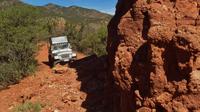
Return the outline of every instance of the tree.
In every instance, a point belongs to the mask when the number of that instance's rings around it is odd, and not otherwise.
[[[60,17],[55,17],[53,18],[49,18],[48,21],[48,25],[49,31],[52,36],[59,36],[64,35],[65,31],[65,26],[66,22],[64,18]]]
[[[105,55],[106,53],[106,43],[107,31],[105,27],[101,27],[97,32],[93,34],[94,33],[92,33],[85,38],[81,40],[80,45],[80,46],[84,52],[85,51],[88,55],[89,54]]]

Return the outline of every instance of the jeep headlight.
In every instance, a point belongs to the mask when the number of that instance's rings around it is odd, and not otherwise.
[[[77,56],[76,53],[72,53],[72,57],[76,57]]]
[[[55,56],[54,54],[54,59],[60,59],[60,56],[56,54]]]
[[[57,56],[57,54],[55,53],[51,53],[54,55],[52,56]]]

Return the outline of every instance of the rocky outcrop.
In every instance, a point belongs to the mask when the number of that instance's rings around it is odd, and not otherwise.
[[[109,32],[107,49],[109,57],[109,74],[107,77],[108,85],[112,85],[108,91],[111,95],[110,96],[113,106],[113,112],[125,112],[142,111],[146,112],[155,111],[173,111],[177,112],[200,111],[200,0],[118,0],[118,3],[116,7],[116,13],[108,27]]]

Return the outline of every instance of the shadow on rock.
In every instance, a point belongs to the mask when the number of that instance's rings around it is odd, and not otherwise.
[[[104,91],[105,91],[105,79],[107,72],[108,65],[107,62],[107,56],[105,56],[97,57],[96,55],[92,55],[92,56],[87,57],[76,61],[70,64],[70,67],[75,68],[77,71],[78,76],[77,80],[81,81],[81,91],[87,93],[87,97],[85,101],[83,102],[82,106],[87,109],[87,112],[109,112],[108,106],[106,103]]]

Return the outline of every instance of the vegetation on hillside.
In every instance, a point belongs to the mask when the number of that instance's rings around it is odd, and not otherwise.
[[[41,20],[38,16],[39,16],[39,12],[34,8],[23,6],[17,6],[13,7],[0,11],[0,52],[0,84],[1,86],[5,86],[16,82],[27,75],[28,74],[34,71],[36,65],[36,61],[34,59],[35,54],[37,49],[36,48],[36,44],[40,37],[47,35],[48,35],[47,29],[45,26],[45,21]]]
[[[93,54],[102,55],[106,54],[105,45],[106,47],[106,35],[107,37],[106,25],[108,21],[109,16],[101,17],[102,13],[92,10],[91,14],[95,14],[95,16],[89,16],[89,9],[85,9],[85,12],[82,17],[76,14],[73,17],[73,9],[79,12],[83,10],[83,9],[76,7],[65,8],[61,7],[56,7],[60,12],[65,11],[70,8],[70,12],[69,16],[63,16],[63,13],[59,15],[59,13],[54,13],[54,8],[49,8],[49,12],[47,13],[46,7],[35,7],[28,5],[24,4],[17,0],[9,0],[11,1],[4,0],[0,0],[0,62],[0,89],[9,85],[17,82],[21,79],[34,71],[36,67],[37,63],[35,59],[35,55],[37,51],[37,43],[42,40],[46,40],[50,37],[55,36],[67,35],[72,45],[73,49],[80,51],[86,54]],[[75,17],[80,22],[73,21]],[[99,15],[100,17],[95,19],[96,15]]]
[[[43,7],[38,7],[43,10],[44,15],[50,16],[49,15],[53,16],[62,17],[66,19],[66,20],[71,22],[72,23],[83,23],[87,24],[91,23],[95,23],[95,25],[99,25],[99,23],[105,24],[109,23],[108,22],[111,18],[111,16],[107,14],[99,12],[99,11],[91,9],[82,8],[77,6],[63,7],[53,4],[49,4]]]
[[[95,32],[84,34],[84,31],[81,30],[82,28],[77,31],[76,27],[74,26],[68,26],[70,30],[67,30],[66,34],[69,38],[71,43],[72,43],[74,49],[78,50],[79,51],[83,52],[87,54],[93,54],[102,55],[106,54],[106,49],[105,51],[106,44],[106,40],[107,32],[106,27],[103,27],[103,26],[100,28]]]

